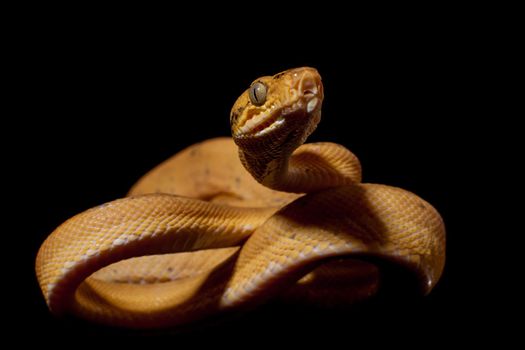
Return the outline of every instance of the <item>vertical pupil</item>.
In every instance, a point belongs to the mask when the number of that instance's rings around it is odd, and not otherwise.
[[[261,83],[255,83],[250,89],[249,96],[250,94],[250,99],[252,103],[258,106],[263,104],[265,102],[266,98],[266,87]]]

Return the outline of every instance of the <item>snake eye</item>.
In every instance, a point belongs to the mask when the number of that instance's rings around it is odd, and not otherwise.
[[[267,90],[266,86],[263,83],[259,82],[255,82],[250,88],[249,93],[249,97],[251,101],[251,103],[257,106],[263,105],[265,103],[266,99]]]

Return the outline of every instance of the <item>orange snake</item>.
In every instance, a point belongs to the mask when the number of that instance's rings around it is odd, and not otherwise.
[[[185,149],[151,171],[132,187],[129,196],[90,209],[71,218],[57,228],[43,243],[36,258],[36,274],[45,299],[53,314],[70,314],[103,324],[135,328],[168,327],[192,322],[218,313],[253,306],[274,296],[323,304],[344,304],[361,300],[375,293],[380,285],[381,271],[375,262],[386,261],[406,269],[416,278],[423,294],[430,292],[441,276],[445,259],[445,230],[441,217],[431,205],[408,191],[384,185],[361,183],[361,169],[358,159],[343,146],[331,143],[303,144],[320,120],[324,92],[320,77],[316,69],[304,67],[257,79],[237,100],[231,111],[232,138],[211,139]]]

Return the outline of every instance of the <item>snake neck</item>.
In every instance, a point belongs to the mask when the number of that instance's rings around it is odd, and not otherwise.
[[[272,189],[281,191],[301,193],[305,191],[296,191],[288,186],[289,172],[288,158],[290,157],[290,153],[285,157],[260,156],[255,157],[247,153],[240,150],[239,155],[241,161],[245,167],[258,182],[267,187]]]
[[[269,188],[280,191],[298,193],[309,193],[336,187],[354,184],[361,182],[361,166],[357,157],[343,146],[332,143],[310,143],[301,146],[294,150],[284,149],[277,153],[271,152],[260,152],[256,157],[240,149],[239,154],[241,161],[245,167],[258,182]]]

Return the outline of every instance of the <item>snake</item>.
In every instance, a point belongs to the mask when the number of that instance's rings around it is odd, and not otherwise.
[[[426,295],[433,289],[443,272],[445,261],[445,227],[442,217],[433,206],[410,191],[382,184],[363,183],[360,162],[354,154],[342,145],[329,142],[304,143],[320,122],[325,90],[320,75],[315,68],[301,67],[258,78],[238,97],[230,112],[231,137],[217,137],[189,146],[151,170],[136,183],[125,197],[108,202],[75,215],[57,227],[44,241],[38,251],[35,265],[36,277],[50,312],[58,316],[72,316],[108,326],[131,328],[165,328],[191,324],[235,311],[248,310],[275,299],[330,307],[353,304],[369,298],[383,288],[389,265],[398,267],[412,278],[420,294]]]

